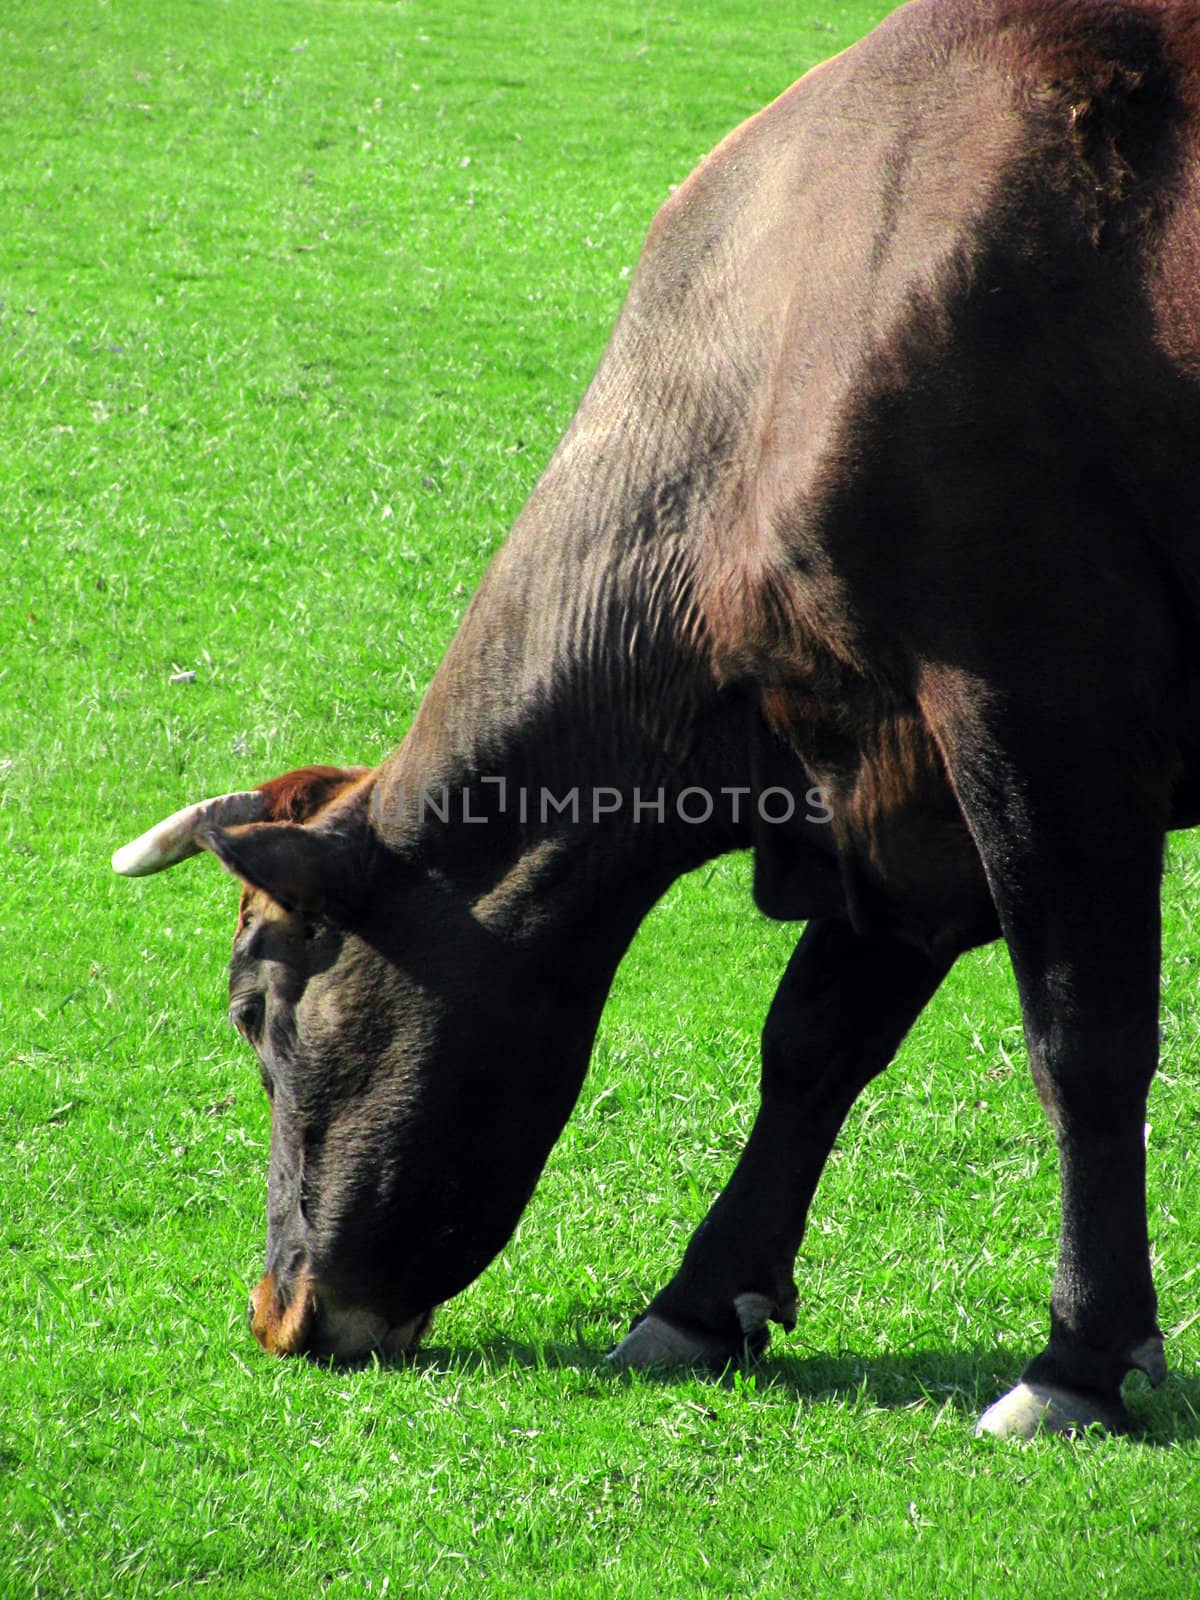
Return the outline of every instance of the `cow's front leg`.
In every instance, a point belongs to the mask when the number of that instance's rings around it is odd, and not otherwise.
[[[864,1085],[887,1066],[914,1020],[938,986],[950,963],[935,963],[915,949],[884,936],[859,937],[845,922],[811,921],[794,951],[768,1015],[762,1042],[761,1105],[751,1135],[729,1183],[689,1243],[679,1270],[613,1353],[614,1361],[635,1366],[697,1361],[718,1365],[765,1347],[769,1320],[791,1327],[797,1311],[793,1267],[818,1179],[844,1118]]]

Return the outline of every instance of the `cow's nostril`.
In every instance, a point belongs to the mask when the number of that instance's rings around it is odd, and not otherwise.
[[[302,1352],[306,1347],[316,1315],[317,1306],[314,1282],[308,1272],[302,1272],[281,1291],[268,1271],[251,1293],[251,1329],[258,1341],[271,1353],[288,1355]]]

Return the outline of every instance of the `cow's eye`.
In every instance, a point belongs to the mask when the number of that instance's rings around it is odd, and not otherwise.
[[[234,1027],[250,1042],[254,1044],[261,1032],[265,1014],[265,1004],[263,996],[257,993],[251,993],[236,997],[231,1003],[230,1014]]]

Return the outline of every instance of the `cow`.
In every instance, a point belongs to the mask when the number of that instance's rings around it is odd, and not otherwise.
[[[231,1018],[257,1053],[271,1106],[266,1265],[250,1303],[253,1331],[267,1351],[346,1359],[411,1352],[436,1308],[470,1284],[509,1239],[578,1094],[614,969],[649,908],[681,873],[732,849],[754,852],[753,899],[768,917],[805,924],[763,1027],[760,1105],[744,1152],[677,1269],[613,1353],[625,1365],[738,1360],[797,1319],[796,1256],[821,1170],[844,1118],[964,951],[1003,937],[1015,971],[1032,1074],[1058,1144],[1063,1209],[1046,1344],[977,1426],[997,1436],[1129,1427],[1121,1386],[1129,1372],[1166,1373],[1146,1231],[1144,1110],[1157,1060],[1161,869],[1166,832],[1200,822],[1200,11],[1194,0],[914,0],[729,135],[656,214],[613,337],[575,417],[479,587],[400,747],[375,769],[310,768],[185,809],[116,854],[116,870],[142,875],[207,850],[244,885],[230,970]]]

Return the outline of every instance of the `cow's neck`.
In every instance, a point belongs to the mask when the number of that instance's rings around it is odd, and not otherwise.
[[[484,906],[525,894],[543,907],[604,894],[626,904],[635,923],[673,877],[747,839],[732,791],[747,782],[747,704],[737,693],[720,691],[709,668],[692,600],[692,575],[684,528],[671,516],[639,520],[635,506],[587,524],[569,497],[555,496],[550,473],[492,564],[429,690],[408,738],[380,774],[375,811],[389,842],[473,888]]]

